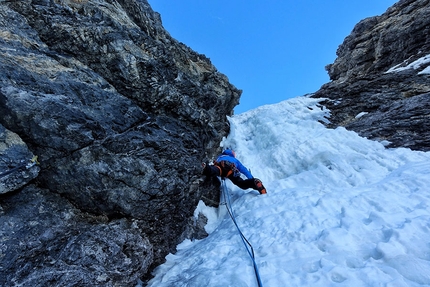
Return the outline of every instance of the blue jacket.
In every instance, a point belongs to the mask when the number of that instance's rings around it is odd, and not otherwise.
[[[225,161],[232,163],[234,163],[237,169],[249,179],[252,179],[253,177],[251,173],[239,160],[235,158],[233,153],[229,153],[230,150],[225,150],[222,155],[219,156],[216,160],[216,162]]]

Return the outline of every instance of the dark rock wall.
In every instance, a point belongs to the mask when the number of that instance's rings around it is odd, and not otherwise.
[[[216,198],[217,189],[208,190],[200,181],[200,162],[218,152],[220,140],[228,133],[227,117],[238,103],[241,92],[229,83],[227,77],[217,71],[209,59],[173,39],[163,28],[159,15],[152,11],[146,0],[101,1],[71,0],[26,0],[22,1],[0,1],[0,125],[20,137],[28,149],[26,157],[38,154],[40,163],[35,170],[33,185],[0,197],[0,230],[6,239],[0,242],[0,266],[0,286],[27,284],[34,286],[129,286],[138,279],[147,276],[152,267],[161,263],[183,238],[183,232],[190,233],[189,220],[200,198]],[[83,280],[76,281],[80,273]],[[49,208],[42,204],[49,201]]]
[[[28,186],[14,194],[6,195],[2,200],[0,214],[2,222],[0,231],[1,239],[1,286],[135,286],[137,281],[147,270],[153,259],[153,246],[143,233],[138,221],[126,220],[109,221],[107,217],[84,214],[59,195],[33,186]]]
[[[6,129],[0,124],[0,195],[11,192],[20,188],[27,184],[37,177],[40,169],[37,165],[37,159],[30,151],[26,145],[18,135]]]
[[[428,115],[430,114],[430,73],[421,73],[430,63],[424,63],[395,72],[389,72],[392,67],[406,67],[410,64],[430,54],[430,2],[426,0],[403,0],[390,7],[383,15],[365,19],[356,25],[352,32],[337,49],[337,58],[334,63],[326,67],[332,81],[326,84],[312,96],[329,99],[323,103],[331,110],[330,127],[343,126],[358,133],[362,136],[377,140],[386,140],[390,142],[389,147],[408,147],[412,149],[426,151],[430,150],[430,123]],[[362,117],[356,117],[362,112]]]
[[[430,43],[429,39],[430,31],[428,16],[430,12],[429,0],[402,0],[391,7],[383,14],[379,16],[367,18],[361,21],[356,25],[351,33],[338,48],[337,53],[338,57],[333,64],[329,65],[327,69],[331,80],[338,81],[363,77],[384,73],[390,68],[407,60],[411,62],[425,55],[430,49]]]

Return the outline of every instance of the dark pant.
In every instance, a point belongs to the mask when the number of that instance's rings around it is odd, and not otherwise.
[[[253,188],[252,189],[258,190],[256,186],[255,181],[254,179],[243,179],[239,176],[234,176],[233,174],[227,177],[231,182],[240,188],[243,189]],[[221,176],[221,170],[219,167],[212,165],[207,165],[206,167],[205,174],[208,176]]]
[[[246,189],[251,188],[257,190],[257,188],[255,184],[255,180],[253,179],[243,179],[239,176],[231,176],[227,178],[233,181],[231,182],[240,188],[242,189]]]

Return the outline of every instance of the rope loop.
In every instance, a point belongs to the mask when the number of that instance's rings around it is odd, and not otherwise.
[[[17,166],[9,170],[2,173],[0,173],[0,178],[2,178],[10,174],[23,168],[28,169],[29,169],[35,165],[36,165],[40,164],[37,159],[38,159],[38,156],[33,156],[33,158],[27,162],[23,161]]]

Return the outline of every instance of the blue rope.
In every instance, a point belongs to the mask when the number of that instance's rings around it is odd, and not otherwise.
[[[34,156],[29,162],[21,161],[21,163],[17,166],[11,169],[0,174],[0,178],[2,178],[20,169],[24,168],[28,169],[37,164],[39,164],[39,162],[37,160],[38,157],[36,156]]]
[[[259,273],[257,265],[255,261],[255,257],[254,250],[251,244],[246,238],[241,231],[236,221],[234,213],[231,207],[230,197],[227,191],[226,184],[224,179],[222,179],[222,189],[225,201],[226,201],[226,207],[229,214],[231,218],[235,225],[248,253],[252,260],[255,273],[257,281],[259,287],[263,287]]]

